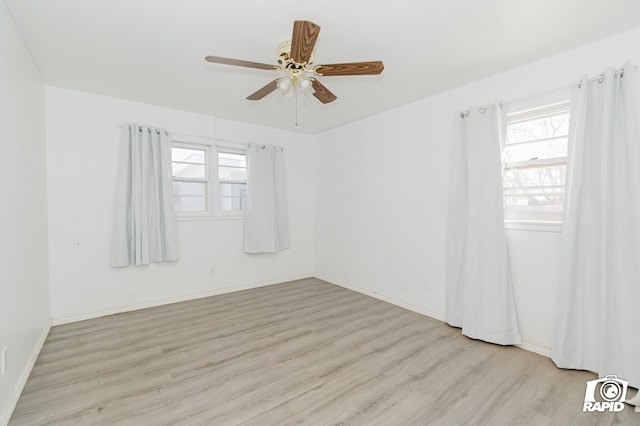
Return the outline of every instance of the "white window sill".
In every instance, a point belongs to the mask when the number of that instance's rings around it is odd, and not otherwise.
[[[505,230],[522,231],[545,232],[551,232],[562,233],[562,222],[554,221],[535,221],[513,220],[505,220]]]
[[[175,219],[179,222],[202,221],[233,221],[244,220],[244,215],[232,214],[234,215],[229,214],[229,215],[204,216],[195,216],[183,215],[185,216],[177,215]]]

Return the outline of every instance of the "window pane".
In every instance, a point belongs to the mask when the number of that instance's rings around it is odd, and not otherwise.
[[[564,194],[549,194],[547,195],[531,195],[505,196],[505,207],[507,211],[515,212],[520,211],[543,212],[560,212],[563,210]]]
[[[173,176],[176,177],[204,179],[206,178],[206,169],[204,165],[197,165],[181,163],[176,163],[174,162],[172,166],[173,172]]]
[[[222,167],[222,165],[219,169],[219,179],[223,180],[227,180],[246,181],[246,169],[244,168]]]
[[[512,188],[508,188],[504,189],[504,193],[505,197],[518,197],[524,195],[532,195],[539,196],[554,195],[563,194],[565,189],[561,186],[543,186],[545,187]]]
[[[568,100],[535,108],[512,113],[507,128],[507,138],[503,156],[505,167],[503,175],[505,218],[521,220],[561,220],[565,193],[566,162],[570,116]]]
[[[221,183],[220,186],[220,196],[245,197],[245,192],[246,184],[242,183],[243,184],[229,183]]]
[[[511,145],[506,145],[504,152],[504,161],[508,163],[515,162],[528,161],[534,159],[543,159],[563,157],[567,157],[567,137],[562,137],[557,139],[551,139],[521,144]]]
[[[206,177],[206,150],[196,149],[180,148],[172,147],[172,172],[174,177],[183,177],[205,179]]]
[[[242,154],[236,154],[221,152],[218,155],[218,178],[221,180],[246,181],[246,155]]]
[[[504,174],[504,203],[508,218],[512,217],[509,213],[518,212],[528,212],[525,217],[531,219],[545,218],[535,215],[546,212],[562,212],[565,192],[565,186],[566,164],[557,166],[536,167],[506,170]]]
[[[206,191],[206,183],[196,182],[174,182],[173,182],[175,209],[178,211],[206,211],[207,202]]]
[[[218,155],[218,166],[228,166],[241,167],[246,168],[246,155],[242,154],[236,154],[220,152]]]
[[[246,184],[226,183],[222,183],[220,186],[220,193],[221,211],[241,211],[243,208],[245,198]]]
[[[517,169],[511,169],[505,170],[503,177],[504,186],[505,190],[517,187],[533,187],[556,186],[565,186],[566,165],[557,165],[559,166],[536,167]]]
[[[174,181],[173,186],[174,191],[174,195],[179,196],[198,196],[202,197],[206,195],[206,183],[202,182],[178,182]]]
[[[224,182],[220,183],[220,207],[222,211],[242,211],[244,202],[247,175],[246,166],[246,155],[221,152],[218,155],[218,176],[221,181],[239,181],[235,183]]]
[[[180,148],[176,147],[172,147],[172,161],[177,162],[187,162],[199,164],[205,164],[205,150],[200,149]]]
[[[221,199],[221,209],[224,211],[242,211],[244,202],[243,203],[243,198],[237,197],[226,197],[222,196]]]
[[[507,144],[564,136],[568,136],[569,124],[569,113],[562,114],[510,124],[507,129]]]

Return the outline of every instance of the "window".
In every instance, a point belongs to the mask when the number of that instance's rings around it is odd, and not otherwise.
[[[195,148],[191,146],[179,144],[175,144],[172,148],[172,166],[175,209],[180,212],[204,212],[208,210],[209,176],[207,160],[209,157],[209,147]]]
[[[247,166],[245,149],[229,148],[218,148],[208,144],[200,143],[174,142],[172,148],[172,167],[175,209],[179,216],[189,216],[204,217],[224,215],[237,215],[242,212],[245,200]]]
[[[504,192],[505,220],[540,221],[561,221],[564,203],[568,135],[569,129],[569,101],[562,101],[548,105],[516,111],[509,113],[505,149],[503,154],[504,164],[503,182]]]
[[[220,202],[221,210],[226,212],[231,211],[242,211],[245,199],[247,166],[246,165],[246,154],[242,153],[224,152],[218,152],[218,176],[220,188]]]

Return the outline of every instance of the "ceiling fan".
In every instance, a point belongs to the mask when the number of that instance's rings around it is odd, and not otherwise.
[[[313,91],[313,95],[321,102],[326,104],[334,101],[337,97],[315,78],[315,76],[377,75],[383,71],[384,67],[382,61],[359,62],[317,65],[313,64],[312,53],[321,27],[309,21],[294,21],[292,37],[291,41],[281,43],[277,48],[277,65],[273,65],[215,56],[204,57],[207,62],[283,72],[287,75],[277,78],[247,97],[248,100],[260,100],[277,89],[284,93],[288,92],[292,87],[296,87],[305,92]]]

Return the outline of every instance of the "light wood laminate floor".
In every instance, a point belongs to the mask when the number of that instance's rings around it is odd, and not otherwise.
[[[446,324],[316,279],[308,279],[53,327],[11,419],[10,425],[72,424],[189,425],[280,425],[291,424],[406,425],[627,424],[640,424],[640,415],[627,406],[622,413],[581,413],[586,381],[596,377],[592,373],[556,369],[549,359],[514,347],[503,347],[468,339]]]

